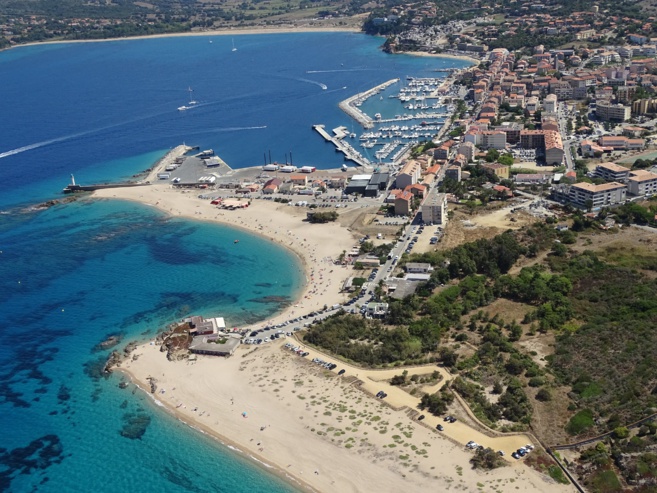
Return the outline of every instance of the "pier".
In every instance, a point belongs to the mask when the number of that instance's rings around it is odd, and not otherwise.
[[[369,160],[364,157],[347,142],[344,141],[345,132],[340,126],[336,136],[331,135],[325,130],[325,126],[321,124],[317,124],[312,126],[326,141],[334,144],[336,148],[336,152],[341,152],[345,155],[345,159],[352,161],[361,166],[368,166],[371,164]]]
[[[360,110],[357,106],[357,104],[380,92],[384,89],[393,84],[397,83],[401,79],[397,78],[383,83],[367,91],[355,95],[340,102],[339,107],[346,113],[354,119],[365,128],[372,128],[374,125],[372,118]]]

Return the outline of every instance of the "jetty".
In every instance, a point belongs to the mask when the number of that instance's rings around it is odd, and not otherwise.
[[[72,178],[72,183],[68,185],[63,189],[63,193],[67,194],[83,192],[91,192],[97,190],[111,188],[121,188],[141,186],[147,186],[151,184],[148,182],[109,183],[103,184],[96,184],[84,186],[85,185],[77,185]]]
[[[371,117],[360,110],[359,105],[370,97],[377,94],[389,86],[398,82],[401,79],[397,78],[385,82],[374,87],[365,92],[359,93],[346,99],[339,103],[339,107],[346,113],[354,119],[365,128],[371,128],[374,126],[374,122]]]
[[[363,156],[347,142],[343,139],[348,134],[345,127],[339,127],[334,130],[334,135],[329,134],[325,129],[325,125],[321,124],[317,124],[312,127],[328,142],[330,142],[335,145],[336,152],[341,152],[345,155],[345,159],[349,160],[361,166],[367,166],[371,165],[370,161]]]
[[[148,175],[142,180],[125,182],[95,184],[87,185],[80,185],[75,182],[75,177],[71,174],[71,183],[62,190],[64,194],[78,193],[83,192],[92,192],[96,190],[114,188],[121,188],[143,186],[149,186],[153,180],[158,180],[158,173],[172,166],[188,152],[198,148],[188,146],[183,144],[176,147],[171,150],[164,156],[148,171]]]

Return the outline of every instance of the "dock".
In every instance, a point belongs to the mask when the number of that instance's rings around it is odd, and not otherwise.
[[[334,132],[337,130],[336,135],[329,134],[325,129],[325,125],[317,124],[312,126],[327,142],[331,142],[335,147],[337,152],[341,152],[345,155],[345,159],[349,160],[361,166],[369,166],[371,165],[370,161],[363,156],[347,142],[344,140],[345,132],[342,127],[338,127]]]

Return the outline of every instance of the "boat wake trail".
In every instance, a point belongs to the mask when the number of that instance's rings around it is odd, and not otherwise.
[[[212,129],[215,131],[220,132],[238,131],[249,130],[266,129],[267,127],[265,124],[264,126],[260,126],[240,127],[228,127]]]
[[[344,69],[322,70],[309,70],[305,72],[306,74],[327,73],[347,72],[366,71],[371,70],[373,69],[361,68],[355,68],[351,69]]]
[[[325,84],[315,81],[307,79],[301,78],[300,78],[297,80],[304,82],[313,84],[318,86],[325,90],[327,89],[327,86]]]
[[[86,135],[93,132],[91,131],[86,131],[75,134],[69,135],[48,140],[24,146],[14,149],[0,153],[0,159],[4,158],[42,147],[72,139]]]

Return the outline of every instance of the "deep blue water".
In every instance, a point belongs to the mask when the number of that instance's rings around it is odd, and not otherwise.
[[[121,334],[125,340],[151,337],[162,326],[189,313],[224,316],[232,326],[267,318],[284,306],[270,299],[293,300],[305,281],[295,256],[259,237],[213,225],[170,218],[148,207],[117,201],[80,201],[35,212],[24,206],[57,197],[73,172],[80,183],[123,179],[151,166],[166,150],[183,142],[214,150],[234,168],[262,164],[264,152],[281,162],[290,151],[296,165],[312,164],[321,168],[340,166],[340,156],[311,130],[311,124],[352,125],[336,105],[340,100],[394,77],[435,76],[434,69],[461,65],[460,62],[386,55],[377,50],[381,40],[348,33],[235,36],[236,52],[231,52],[230,37],[189,37],[27,47],[0,53],[0,172],[0,386],[0,491],[289,492],[292,488],[239,456],[172,419],[139,393],[118,389],[119,377],[98,378],[98,366],[108,354],[93,348],[110,334]],[[199,106],[185,113],[176,110],[188,100],[187,87],[192,87]],[[146,430],[141,437],[129,436],[136,430]]]

